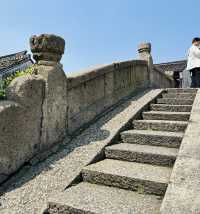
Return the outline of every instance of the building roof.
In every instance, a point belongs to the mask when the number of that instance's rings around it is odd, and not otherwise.
[[[178,61],[174,61],[165,63],[155,64],[154,65],[156,68],[163,72],[171,71],[175,72],[174,71],[180,72],[184,70],[185,70],[185,69],[187,65],[187,60],[182,60]]]
[[[22,52],[18,52],[13,54],[2,56],[0,58],[0,74],[5,74],[7,70],[11,70],[11,69],[16,67],[17,66],[25,64],[27,62],[33,63],[32,59],[31,61],[31,57],[28,53],[27,55],[27,51],[20,51]]]

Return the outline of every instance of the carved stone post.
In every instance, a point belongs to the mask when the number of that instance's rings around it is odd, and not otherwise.
[[[153,67],[153,59],[151,55],[151,43],[142,43],[138,46],[139,58],[139,59],[144,60],[146,60],[148,63],[149,70],[149,74],[150,84],[152,83],[152,77],[153,73],[152,75],[153,71],[152,73]]]
[[[45,149],[62,140],[66,133],[67,106],[67,79],[60,62],[63,52],[64,54],[65,43],[64,39],[58,36],[50,34],[42,34],[38,36],[32,36],[30,39],[30,45],[33,57],[36,61],[36,73],[42,76],[46,80],[45,94],[43,106],[43,112],[41,128],[41,150]]]

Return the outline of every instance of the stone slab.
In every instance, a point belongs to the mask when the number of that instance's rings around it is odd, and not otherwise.
[[[197,89],[195,88],[186,88],[188,89],[180,88],[168,88],[167,91],[169,93],[196,93],[197,91]]]
[[[173,121],[155,120],[135,120],[133,121],[134,129],[143,130],[150,130],[161,131],[178,132],[184,132],[187,127],[188,123],[187,122],[179,121]]]
[[[185,99],[194,99],[196,95],[196,93],[163,93],[162,96],[164,98],[179,98],[182,99],[180,98]]]
[[[129,161],[133,162],[146,163],[164,166],[171,166],[175,163],[176,157],[178,153],[178,149],[174,148],[161,147],[157,146],[142,145],[136,144],[121,143],[111,146],[109,146],[105,148],[105,152],[106,158],[122,160]]]
[[[199,214],[200,212],[200,194],[194,187],[189,189],[187,188],[182,187],[178,187],[178,186],[173,184],[169,184],[168,187],[166,194],[166,196],[163,201],[163,205],[161,209],[161,214],[167,214],[171,213],[176,214]]]
[[[127,214],[159,214],[160,205],[161,201],[157,197],[153,195],[149,195],[139,194],[137,192],[129,191],[112,187],[101,186],[93,184],[82,182],[76,186],[68,189],[64,192],[52,198],[48,204],[48,208],[46,213],[51,214],[65,214],[69,213],[74,214]]]
[[[169,180],[171,173],[171,168],[167,167],[157,166],[149,164],[145,164],[133,162],[129,162],[109,159],[104,160],[96,163],[83,168],[82,173],[83,180],[86,182],[105,185],[110,186],[136,191],[141,191],[144,193],[162,195],[165,193]]]
[[[183,137],[183,133],[167,132],[158,131],[144,130],[129,130],[121,133],[121,137],[123,142],[128,143],[132,143],[143,144],[158,146],[163,146],[167,147],[178,148],[180,145]]]
[[[169,111],[174,112],[190,112],[192,109],[192,105],[175,105],[159,104],[151,104],[151,110],[154,111],[166,111],[171,112]]]
[[[188,121],[190,117],[190,113],[188,112],[173,112],[157,111],[151,111],[147,112],[143,112],[143,119],[148,120],[165,120],[182,121]]]
[[[158,104],[162,104],[175,105],[192,105],[193,103],[193,99],[186,99],[178,98],[180,99],[176,98],[158,98],[157,101]]]

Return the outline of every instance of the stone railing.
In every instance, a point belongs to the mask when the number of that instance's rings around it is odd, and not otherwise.
[[[72,133],[76,130],[89,122],[106,109],[111,106],[115,104],[120,100],[125,97],[141,89],[147,88],[149,83],[148,78],[148,67],[146,61],[138,60],[130,60],[132,61],[121,62],[115,63],[108,65],[74,76],[68,77],[68,122],[68,132]]]
[[[34,75],[29,75],[20,77],[13,80],[6,91],[8,101],[0,101],[0,182],[4,181],[7,177],[18,169],[26,162],[30,162],[31,159],[41,153],[49,150],[52,146],[57,145],[62,141],[67,134],[72,135],[74,132],[79,130],[93,120],[99,115],[115,105],[121,100],[139,91],[151,86],[170,87],[169,79],[151,67],[148,60],[144,59],[119,62],[97,68],[81,74],[67,78],[60,62],[65,46],[65,41],[60,37],[54,35],[42,34],[43,35],[31,37],[30,42],[31,50],[36,63],[34,66]],[[160,82],[158,86],[157,82]]]
[[[152,86],[154,88],[170,88],[174,87],[174,80],[168,76],[164,73],[159,70],[154,66],[153,66],[151,78]]]
[[[148,62],[149,72],[150,86],[153,88],[169,88],[174,87],[174,80],[172,79],[164,73],[157,69],[153,64],[153,59],[151,55],[151,44],[149,43],[142,43],[138,46],[139,58],[139,59],[144,60]]]
[[[0,169],[0,182],[6,179],[10,174],[14,172],[23,164],[30,159],[30,158],[40,151],[40,134],[42,118],[42,106],[44,94],[45,82],[40,76],[34,75],[26,75],[28,76],[19,77],[12,81],[7,91],[7,95],[8,101],[0,101]]]

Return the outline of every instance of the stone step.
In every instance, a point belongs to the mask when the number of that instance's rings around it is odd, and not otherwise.
[[[159,104],[151,104],[151,110],[156,111],[164,111],[179,112],[191,112],[192,108],[192,105],[175,105]]]
[[[163,166],[173,166],[174,162],[175,162],[178,151],[178,149],[174,148],[161,147],[157,146],[142,145],[136,144],[125,143],[122,143],[110,146],[109,146],[105,148],[105,152],[106,158],[121,160],[133,162],[145,163]]]
[[[162,96],[164,98],[175,98],[190,99],[194,99],[196,95],[196,93],[163,93]]]
[[[159,214],[160,212],[161,200],[159,200],[158,196],[152,195],[139,194],[138,192],[129,191],[113,187],[110,187],[82,182],[76,186],[72,187],[61,193],[57,194],[53,198],[49,199],[48,206],[46,213],[51,214],[113,214]]]
[[[197,91],[197,89],[193,88],[188,88],[184,89],[180,88],[168,88],[167,91],[169,93],[196,93]]]
[[[170,98],[158,98],[157,101],[158,104],[162,104],[175,105],[192,105],[194,101],[194,99],[186,99]]]
[[[181,132],[166,132],[160,131],[142,130],[129,130],[121,133],[121,138],[124,143],[130,143],[146,145],[162,146],[166,147],[175,148],[179,148],[180,145],[183,137],[183,133]]]
[[[82,176],[84,181],[92,183],[116,187],[129,190],[138,191],[142,193],[154,194],[159,195],[164,195],[168,184],[172,169],[168,167],[158,166],[133,162],[129,162],[109,159],[104,160],[90,165],[86,167],[82,170]]]
[[[188,121],[190,117],[190,113],[188,112],[174,112],[158,111],[151,111],[147,112],[143,112],[143,119],[146,120],[163,120],[180,121]]]
[[[135,120],[133,121],[134,129],[141,130],[150,130],[161,131],[178,132],[184,132],[188,124],[187,122],[179,121],[174,121],[156,120]]]

